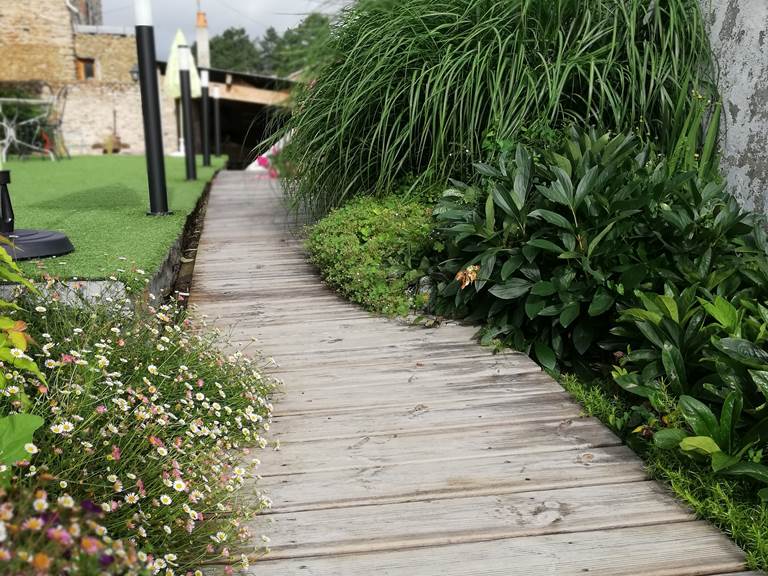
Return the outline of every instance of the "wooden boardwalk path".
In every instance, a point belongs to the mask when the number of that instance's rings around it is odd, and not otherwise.
[[[218,325],[231,332],[235,343],[258,339],[258,347],[280,364],[274,372],[284,383],[271,430],[281,449],[263,453],[259,487],[273,499],[273,510],[259,518],[256,530],[271,537],[271,554],[253,563],[248,573],[258,576],[435,576],[509,575],[692,576],[736,574],[746,576],[743,553],[707,522],[699,521],[645,476],[640,460],[597,420],[580,417],[580,409],[559,386],[524,355],[513,353],[494,355],[471,340],[474,329],[453,324],[427,330],[376,317],[343,300],[323,286],[293,235],[276,186],[245,173],[220,173],[213,187],[195,268],[192,301]]]

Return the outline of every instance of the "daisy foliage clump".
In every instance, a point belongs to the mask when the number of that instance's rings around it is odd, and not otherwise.
[[[250,474],[248,467],[256,462],[250,450],[268,444],[262,434],[269,428],[271,381],[261,375],[258,364],[238,352],[228,356],[218,351],[216,334],[205,331],[174,305],[137,305],[125,296],[66,304],[52,285],[43,295],[25,295],[9,317],[29,344],[17,357],[0,354],[0,417],[38,419],[10,464],[3,464],[0,488],[0,574],[193,574],[204,562],[229,560],[232,548],[249,535],[234,496]],[[266,497],[250,502],[251,513],[268,503]],[[0,435],[0,463],[7,436]]]

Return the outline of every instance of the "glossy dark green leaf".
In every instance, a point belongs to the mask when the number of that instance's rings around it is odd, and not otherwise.
[[[764,465],[751,462],[742,462],[728,468],[724,473],[730,476],[748,477],[764,484],[768,484],[768,467]]]
[[[666,371],[671,383],[679,394],[687,388],[687,377],[685,363],[679,349],[669,342],[665,342],[662,348],[661,356],[663,366]]]
[[[594,191],[593,188],[597,178],[599,168],[596,166],[592,166],[580,180],[577,187],[574,200],[574,204],[575,208],[578,208],[584,200],[587,195]]]
[[[688,433],[681,429],[673,428],[666,428],[656,432],[653,437],[654,444],[658,447],[667,450],[677,449],[684,438],[688,437]]]
[[[495,208],[494,199],[492,193],[486,198],[485,209],[485,229],[486,233],[489,237],[493,235],[495,230]]]
[[[614,376],[614,381],[624,390],[631,394],[650,399],[659,392],[658,388],[644,384],[639,375],[631,373]]]
[[[554,294],[558,291],[555,286],[552,282],[543,280],[536,283],[532,288],[531,293],[538,296],[549,296]]]
[[[490,165],[482,163],[476,163],[473,165],[477,173],[483,176],[491,178],[501,178],[501,173]]]
[[[647,271],[644,265],[636,265],[622,273],[620,280],[621,284],[624,286],[625,294],[631,294],[639,285],[647,275]]]
[[[753,368],[762,369],[768,367],[768,352],[767,352],[750,341],[739,338],[724,338],[722,339],[713,339],[713,344],[721,351],[731,358],[749,367]]]
[[[720,324],[728,330],[730,334],[734,334],[740,322],[740,316],[737,308],[718,294],[713,303],[699,297],[699,301],[706,311],[711,316]]]
[[[594,251],[600,243],[605,237],[613,228],[616,222],[612,222],[607,226],[594,238],[590,241],[587,253],[590,257]]]
[[[565,306],[560,314],[559,321],[561,325],[565,328],[569,327],[573,322],[579,316],[580,310],[580,304],[577,302],[571,302]]]
[[[574,327],[573,336],[573,344],[579,354],[583,356],[590,347],[594,339],[594,332],[591,323],[582,321]]]
[[[573,173],[573,167],[570,161],[564,156],[560,154],[556,153],[552,153],[552,158],[556,165],[557,169],[561,171],[570,178]]]
[[[522,253],[526,260],[530,263],[534,262],[540,253],[541,249],[537,247],[525,244],[522,248]]]
[[[513,206],[513,202],[506,190],[505,190],[497,183],[491,193],[494,202],[498,206],[507,214],[510,216],[517,216],[518,212]]]
[[[544,209],[536,209],[528,214],[528,218],[542,219],[554,225],[571,232],[573,231],[573,226],[566,218],[555,212]]]
[[[698,273],[701,278],[705,278],[709,273],[711,268],[712,258],[712,250],[710,246],[702,255],[697,261],[697,269]]]
[[[748,370],[751,376],[754,384],[768,402],[768,371],[758,370]]]
[[[495,251],[492,251],[484,255],[481,259],[481,267],[476,284],[476,288],[479,292],[492,277],[495,268],[497,256]]]
[[[531,282],[527,280],[519,278],[513,278],[500,284],[496,285],[489,290],[491,294],[503,300],[511,300],[519,298],[523,296],[529,292],[532,286]]]
[[[557,363],[556,357],[554,351],[546,344],[542,342],[536,342],[534,346],[537,361],[546,369],[553,372],[556,369]]]
[[[721,472],[731,467],[740,462],[740,457],[737,455],[730,455],[724,452],[715,452],[711,454],[711,464],[714,472]]]
[[[522,257],[518,256],[510,256],[507,260],[503,265],[501,271],[501,277],[502,281],[506,281],[510,276],[520,268],[523,262]]]
[[[525,305],[525,309],[527,317],[531,320],[537,317],[540,311],[545,307],[546,303],[544,299],[538,296],[530,295],[527,299]]]
[[[734,450],[736,443],[735,430],[740,421],[743,408],[743,396],[740,390],[734,390],[729,393],[724,402],[721,411],[720,424],[719,422],[720,433],[719,437],[720,441],[723,445],[724,450],[730,453]]]
[[[613,307],[615,300],[612,294],[603,288],[599,288],[595,294],[588,309],[588,314],[591,316],[598,316],[605,313]]]
[[[522,211],[525,205],[527,195],[531,180],[531,166],[532,162],[530,156],[527,151],[522,145],[518,145],[516,152],[516,157],[515,161],[517,169],[514,181],[513,188],[512,198],[518,211]]]
[[[707,406],[697,399],[686,395],[682,395],[679,401],[679,407],[684,418],[687,423],[697,436],[708,436],[714,438],[719,437],[719,426],[716,417]]]
[[[545,307],[540,311],[538,315],[542,317],[554,317],[559,315],[562,310],[562,306],[558,304],[554,304]]]
[[[527,246],[531,246],[554,253],[558,255],[564,252],[564,249],[561,247],[548,240],[542,239],[532,239],[527,242]]]
[[[713,438],[709,436],[689,436],[680,441],[679,448],[686,452],[691,452],[708,456],[721,452],[720,448]]]

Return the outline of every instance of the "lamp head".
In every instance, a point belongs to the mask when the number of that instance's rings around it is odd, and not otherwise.
[[[190,71],[190,64],[191,56],[190,47],[187,45],[178,45],[178,57],[179,67],[180,71]]]
[[[135,16],[135,26],[152,26],[153,24],[151,0],[134,0]]]

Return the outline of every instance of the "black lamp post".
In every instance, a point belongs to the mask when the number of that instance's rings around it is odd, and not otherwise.
[[[151,0],[135,0],[135,24],[138,60],[138,75],[140,83],[145,139],[147,171],[150,202],[150,215],[166,215],[170,213],[168,207],[160,106],[156,61],[154,30],[152,22]]]
[[[209,88],[209,72],[206,68],[201,71],[201,85],[202,97],[201,101],[202,113],[202,141],[203,165],[207,167],[211,165],[210,129],[210,111]]]
[[[219,88],[217,85],[213,90],[214,114],[214,152],[216,157],[220,157],[222,155],[221,132],[221,121],[220,98],[220,93]]]
[[[193,126],[192,119],[192,103],[190,74],[191,52],[188,45],[180,45],[178,48],[178,54],[182,108],[183,131],[185,143],[186,177],[187,180],[197,180]]]

